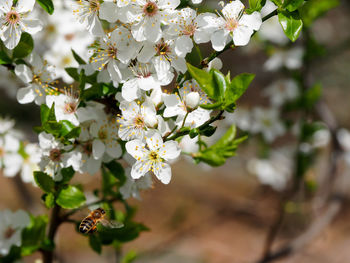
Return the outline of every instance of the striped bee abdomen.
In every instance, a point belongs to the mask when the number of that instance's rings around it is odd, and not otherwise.
[[[94,226],[95,225],[95,221],[92,219],[88,217],[84,219],[81,223],[79,227],[79,231],[84,234],[88,233]]]

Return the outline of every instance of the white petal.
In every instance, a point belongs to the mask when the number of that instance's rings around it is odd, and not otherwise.
[[[212,33],[211,39],[212,45],[214,50],[219,51],[223,50],[227,42],[228,33],[229,32],[223,29],[216,31],[213,35]]]
[[[148,63],[152,57],[156,54],[156,51],[153,44],[151,43],[146,42],[143,47],[141,51],[137,57],[138,61],[142,62],[143,63]]]
[[[35,0],[19,0],[17,6],[16,10],[20,13],[23,13],[31,11],[33,9],[35,2]]]
[[[175,141],[168,141],[164,143],[163,148],[162,146],[159,152],[160,156],[166,160],[167,160],[175,159],[180,155],[181,151],[177,142]]]
[[[41,24],[40,20],[31,20],[27,19],[29,20],[23,20],[22,23],[22,27],[23,31],[27,32],[31,34],[34,34],[38,32],[42,29],[42,22]]]
[[[117,141],[114,141],[110,144],[112,145],[107,145],[106,150],[106,151],[111,157],[115,158],[119,158],[122,154],[122,149],[120,145]]]
[[[143,148],[145,144],[140,140],[138,139],[137,139],[127,142],[125,146],[128,153],[136,159],[140,158],[142,159],[147,154],[147,150],[146,150]]]
[[[14,176],[20,171],[22,162],[23,162],[23,158],[18,154],[5,154],[7,155],[3,158],[4,166],[5,166],[4,171],[4,175],[9,177],[13,177]]]
[[[185,73],[187,71],[187,67],[185,58],[180,57],[176,57],[171,60],[171,64],[176,70],[182,72],[180,73]]]
[[[236,46],[243,46],[248,44],[251,36],[253,34],[253,30],[250,28],[246,26],[243,26],[239,25],[235,30],[233,33],[233,41]]]
[[[140,24],[134,25],[131,27],[132,33],[133,36],[135,40],[141,42],[141,41],[145,41],[146,39],[144,32],[145,27],[144,29],[143,23],[138,23]]]
[[[160,27],[160,23],[159,19],[147,19],[144,24],[144,34],[147,40],[153,43],[157,42],[160,38],[162,34],[161,28]]]
[[[91,34],[95,36],[103,36],[104,34],[104,32],[100,21],[96,14],[91,16],[88,19],[88,29]]]
[[[12,50],[13,49],[17,46],[20,40],[22,32],[20,28],[21,27],[12,26],[8,26],[5,30],[1,36],[1,38],[7,48]]]
[[[239,24],[244,25],[256,31],[259,30],[260,27],[262,23],[261,15],[260,13],[256,11],[249,15],[245,13],[239,21]]]
[[[100,7],[99,14],[100,18],[106,20],[111,23],[112,23],[118,20],[117,13],[118,15],[118,10],[116,4],[112,2],[103,2]]]
[[[93,141],[92,148],[93,157],[96,159],[98,159],[102,158],[103,155],[105,151],[105,145],[98,139],[97,139]]]
[[[145,162],[137,161],[132,167],[131,173],[131,177],[134,179],[138,179],[143,176],[148,172],[151,166],[151,163],[149,162]]]
[[[237,0],[235,0],[226,5],[222,10],[223,15],[226,17],[233,18],[237,18],[241,12],[244,8],[244,6],[241,1]]]
[[[160,86],[159,82],[155,80],[153,76],[152,75],[147,77],[138,79],[138,84],[139,88],[143,90],[148,91],[152,89],[156,89],[160,88]]]
[[[32,81],[33,79],[33,74],[30,68],[27,66],[23,64],[22,64],[15,66],[15,73],[24,83],[28,83]]]
[[[112,60],[114,61],[109,62],[107,66],[107,69],[109,73],[112,80],[118,82],[120,82],[122,80],[122,76],[116,61]]]
[[[154,168],[154,173],[157,178],[164,184],[168,184],[170,182],[172,174],[171,173],[171,168],[169,164],[165,163],[157,163]]]
[[[163,9],[167,8],[171,9],[175,9],[180,4],[180,0],[158,0],[158,4],[159,8]]]
[[[17,92],[17,99],[19,103],[24,104],[30,103],[33,102],[36,96],[36,95],[32,87],[33,86],[31,86],[24,88],[20,88]]]
[[[158,57],[154,57],[152,60],[153,63],[159,79],[161,79],[169,73],[171,67],[169,62],[163,57],[157,56]]]
[[[128,101],[132,101],[140,97],[141,95],[141,93],[137,84],[138,80],[139,79],[135,78],[124,83],[122,87],[122,95],[124,99]]]
[[[163,140],[161,136],[158,132],[154,132],[151,136],[146,138],[146,141],[148,146],[151,151],[157,150],[159,148],[163,145]]]
[[[181,57],[185,57],[187,53],[189,53],[191,52],[193,47],[193,43],[190,37],[185,35],[177,38],[175,44],[175,51],[177,55]]]

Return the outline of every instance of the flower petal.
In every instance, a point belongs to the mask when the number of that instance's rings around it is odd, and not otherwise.
[[[168,141],[164,143],[159,152],[160,156],[166,160],[176,159],[179,155],[180,155],[181,151],[177,142],[175,141]]]
[[[92,150],[93,156],[95,159],[101,159],[105,151],[105,147],[104,143],[99,140],[100,139],[95,139],[93,142],[92,146]]]
[[[17,99],[19,103],[24,104],[30,103],[33,102],[36,96],[36,95],[32,87],[33,86],[31,86],[24,88],[20,88],[17,92]]]
[[[168,184],[170,181],[172,176],[171,172],[171,168],[169,164],[165,163],[157,163],[154,168],[154,173],[157,178],[164,184]]]

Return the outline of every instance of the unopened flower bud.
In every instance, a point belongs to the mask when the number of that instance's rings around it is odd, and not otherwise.
[[[152,115],[146,115],[144,118],[144,122],[147,127],[150,128],[157,128],[158,124],[158,118],[157,120],[156,116]]]
[[[185,102],[187,109],[192,110],[196,109],[198,107],[200,99],[199,93],[197,92],[190,92],[185,98]]]

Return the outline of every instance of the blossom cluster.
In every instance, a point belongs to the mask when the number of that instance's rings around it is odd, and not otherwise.
[[[34,52],[25,59],[25,64],[16,65],[15,73],[26,85],[17,92],[17,98],[20,103],[34,102],[54,109],[56,122],[65,121],[81,129],[79,136],[64,142],[53,134],[43,131],[39,135],[39,143],[41,150],[40,169],[53,176],[54,180],[61,180],[60,169],[72,166],[76,172],[94,174],[100,170],[102,164],[123,158],[128,159],[132,166],[130,179],[137,180],[151,172],[162,182],[166,184],[171,180],[171,169],[169,164],[179,156],[181,151],[178,142],[170,138],[184,127],[197,128],[210,119],[211,110],[200,108],[199,104],[211,104],[210,100],[195,81],[183,79],[187,68],[185,57],[196,45],[211,42],[214,50],[221,51],[231,40],[235,46],[247,45],[253,33],[260,28],[262,21],[260,12],[244,13],[244,5],[238,0],[228,3],[216,14],[207,12],[198,14],[196,10],[188,7],[179,9],[180,0],[129,1],[125,0],[115,1],[82,0],[73,3],[73,13],[79,21],[96,40],[91,46],[89,59],[87,64],[80,63],[78,71],[88,77],[95,75],[98,83],[112,83],[116,90],[114,101],[117,107],[114,111],[105,103],[98,101],[83,101],[80,94],[93,88],[88,84],[81,91],[74,87],[62,89],[56,87],[58,77],[66,77],[56,68],[51,66],[47,61],[57,63],[51,55],[45,56],[47,60],[43,60]],[[18,12],[18,23],[22,22],[22,0],[15,4],[9,0],[5,3],[9,9],[2,15],[7,17],[10,12]],[[66,36],[75,35],[80,30],[71,28],[62,33]],[[2,34],[3,41],[13,42],[14,35]],[[178,84],[168,92],[164,87],[174,83],[176,75]],[[27,1],[26,15],[33,8],[32,1]],[[11,22],[20,33],[27,29]],[[89,42],[88,38],[78,38],[78,42],[84,43]],[[82,49],[78,52],[87,58],[86,50]],[[210,65],[215,68],[222,65]],[[56,18],[49,18],[54,22]],[[59,51],[60,40],[57,45]],[[7,46],[10,50],[14,46]]]

